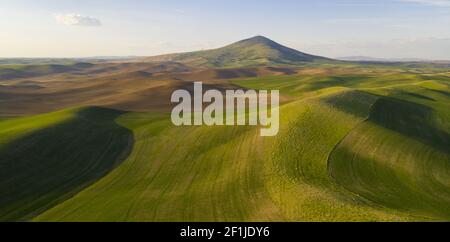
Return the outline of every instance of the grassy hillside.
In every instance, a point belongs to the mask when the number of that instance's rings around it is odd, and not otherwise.
[[[391,90],[390,98],[380,98],[373,107],[368,120],[349,133],[334,151],[330,159],[330,173],[338,182],[348,189],[382,205],[403,211],[448,220],[450,216],[450,156],[449,107],[450,95],[444,94],[449,92],[435,93],[420,86],[399,90]]]
[[[122,166],[100,181],[70,200],[39,216],[36,220],[51,221],[215,221],[236,221],[256,219],[269,220],[281,219],[275,212],[272,204],[264,189],[264,171],[261,159],[259,132],[255,129],[244,127],[203,127],[179,128],[171,126],[169,117],[151,114],[130,114],[121,117],[119,122],[133,129],[136,142],[132,153]]]
[[[333,60],[304,53],[281,45],[263,36],[257,36],[252,38],[240,41],[230,45],[217,49],[193,52],[177,54],[172,54],[145,58],[146,61],[173,61],[201,67],[234,67],[251,66],[274,65],[294,65],[311,62],[320,61],[327,61],[331,62]]]
[[[131,147],[130,132],[126,129],[116,124],[113,120],[122,113],[116,111],[98,108],[85,108],[81,109],[74,109],[48,114],[31,117],[5,120],[0,122],[0,221],[8,221],[27,220],[63,201],[90,185],[116,167],[122,160],[126,158]]]
[[[258,127],[241,126],[231,127],[176,127],[172,125],[169,114],[163,111],[145,112],[120,112],[100,108],[74,109],[38,116],[0,121],[0,131],[3,135],[0,144],[0,159],[13,169],[0,175],[4,190],[12,184],[18,187],[6,195],[15,199],[0,207],[3,220],[64,221],[417,221],[450,220],[449,205],[450,182],[449,149],[450,111],[450,75],[447,69],[415,69],[393,66],[322,65],[305,67],[272,76],[216,81],[217,85],[232,87],[236,85],[254,89],[280,89],[282,98],[280,133],[274,138],[260,138]],[[47,168],[47,173],[29,175],[41,163]],[[18,184],[35,184],[34,194]],[[20,161],[24,166],[14,167],[12,161]],[[128,146],[130,132],[134,141],[132,147]],[[21,181],[8,184],[6,180],[16,178]],[[53,190],[45,190],[46,184],[52,184]],[[71,175],[67,176],[54,176],[60,172]]]
[[[411,219],[408,215],[399,213],[393,210],[379,208],[369,201],[360,198],[340,187],[328,174],[327,162],[329,153],[347,133],[364,120],[363,114],[367,113],[374,98],[367,94],[357,93],[348,90],[338,91],[334,90],[320,97],[289,104],[283,107],[283,130],[274,143],[267,165],[268,172],[267,181],[267,187],[274,202],[282,213],[284,218],[289,221],[405,221]],[[333,107],[333,104],[343,102],[350,105],[346,107],[349,112],[344,112]]]
[[[376,98],[369,94],[337,89],[317,98],[291,103],[282,108],[282,133],[275,138],[264,139],[259,136],[259,129],[252,127],[172,127],[168,116],[153,114],[126,114],[118,119],[120,124],[134,131],[135,143],[133,152],[123,164],[102,180],[65,202],[37,217],[35,221],[402,221],[414,219],[408,215],[388,209],[381,209],[369,201],[355,196],[338,185],[328,174],[327,161],[329,153],[351,129],[364,121],[364,116]],[[353,113],[344,112],[334,108],[337,103],[355,104],[348,107]],[[360,106],[360,99],[366,103]]]
[[[36,218],[37,221],[274,221],[297,220],[320,220],[319,214],[324,211],[313,210],[296,210],[301,214],[292,214],[284,208],[289,200],[279,205],[277,199],[281,196],[291,198],[293,194],[291,190],[279,189],[277,182],[290,182],[291,178],[272,166],[265,156],[272,140],[263,140],[259,135],[259,129],[246,127],[173,127],[168,117],[154,114],[127,114],[118,119],[121,124],[133,130],[135,138],[135,146],[129,158],[119,167],[106,177],[73,198],[53,208]],[[359,220],[370,219],[374,220],[393,219],[397,220],[401,218],[370,207],[349,201],[337,206],[326,201],[322,201],[328,208],[341,216],[334,219]],[[311,199],[316,195],[307,193],[308,187],[298,187],[296,199]],[[326,174],[326,154],[315,171],[310,171],[311,178],[317,176],[316,172]],[[366,211],[371,217],[355,217],[341,208],[345,205],[352,211]],[[332,188],[323,194],[334,201],[339,201],[340,193]],[[301,211],[308,213],[316,211],[316,216],[302,214]],[[274,160],[276,164],[283,166],[282,161]],[[316,110],[319,117],[322,110]],[[332,147],[337,140],[330,142]]]

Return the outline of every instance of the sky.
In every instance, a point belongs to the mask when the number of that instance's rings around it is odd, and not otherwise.
[[[438,60],[450,60],[450,0],[251,0],[0,0],[0,57],[79,57],[102,56],[147,56],[177,52],[183,52],[221,47],[239,40],[258,35],[262,35],[280,43],[308,53],[330,57],[359,56],[367,56],[381,58],[418,58]]]

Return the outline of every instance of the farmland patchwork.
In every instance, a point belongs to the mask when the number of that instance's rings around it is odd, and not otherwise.
[[[139,59],[127,62],[111,61],[86,63],[15,65],[0,65],[0,221],[213,221],[450,221],[450,66],[444,63],[368,63],[344,62],[306,54],[280,45],[260,36],[214,50]],[[211,231],[193,230],[207,237]]]

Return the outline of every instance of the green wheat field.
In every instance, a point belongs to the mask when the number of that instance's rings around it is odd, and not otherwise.
[[[157,62],[146,60],[130,63],[70,63],[19,65],[11,63],[0,67],[0,220],[5,221],[361,221],[450,221],[450,67],[426,63],[363,63],[336,61],[313,56],[297,61],[296,52],[279,48],[259,37],[230,48],[175,56],[158,57]],[[173,126],[170,117],[170,95],[173,90],[192,87],[193,81],[203,81],[213,89],[234,89],[281,90],[280,131],[276,137],[260,137],[260,126]]]

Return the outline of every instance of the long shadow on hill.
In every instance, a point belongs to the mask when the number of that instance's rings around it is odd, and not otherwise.
[[[416,93],[405,91],[399,91],[400,94],[402,94],[412,97],[420,99],[427,101],[431,101],[436,102],[436,99],[423,95]]]
[[[435,121],[435,115],[432,109],[426,106],[393,98],[384,97],[377,100],[377,101],[372,107],[369,121],[386,128],[400,133],[404,135],[415,139],[439,149],[446,153],[450,153],[449,144],[450,146],[450,134],[438,128]]]
[[[446,91],[433,89],[429,88],[426,88],[426,89],[435,93],[443,95],[447,97],[450,97],[450,93]]]
[[[449,147],[450,143],[450,134],[438,128],[435,122],[435,115],[432,109],[424,105],[390,97],[379,96],[359,91],[350,91],[323,99],[326,103],[344,112],[363,118],[368,118],[368,121],[415,139],[435,147],[447,153],[450,153]],[[436,101],[434,99],[414,93],[406,93],[423,99]],[[371,106],[370,110],[367,109]]]
[[[438,115],[432,108],[419,104],[390,97],[380,97],[372,107],[368,120],[350,133],[331,153],[328,164],[329,174],[341,185],[347,189],[378,204],[410,213],[415,215],[447,220],[450,216],[449,200],[450,196],[448,171],[450,152],[450,134],[440,127]]]
[[[64,123],[38,131],[0,148],[0,221],[19,221],[28,220],[74,195],[83,189],[92,184],[107,174],[128,157],[132,147],[132,135],[130,131],[116,124],[114,120],[123,113],[118,111],[101,108],[87,108],[78,112],[76,117]]]
[[[322,99],[324,102],[341,111],[361,118],[367,118],[369,114],[370,108],[376,101],[378,98],[378,96],[368,93],[361,91],[353,90],[326,97]]]

